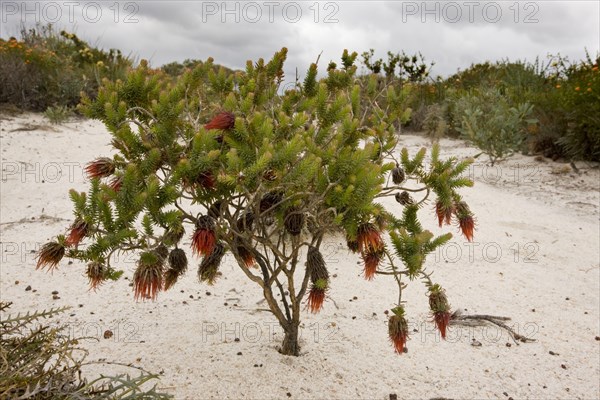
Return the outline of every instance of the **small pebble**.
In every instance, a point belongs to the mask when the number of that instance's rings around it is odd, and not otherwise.
[[[356,295],[355,297],[354,295],[353,300],[357,300],[358,299]]]
[[[472,339],[472,341],[471,345],[475,347],[480,347],[482,346],[481,342],[477,341],[476,339]]]
[[[512,344],[507,342],[506,345],[506,347],[510,347],[509,348],[513,345]]]
[[[212,293],[207,291],[205,294],[208,296],[212,295],[210,294]]]
[[[504,397],[505,396],[508,396],[508,393],[507,392],[503,392]]]
[[[355,320],[356,318],[356,316],[352,316],[352,319]]]
[[[192,299],[195,297],[193,295],[189,295],[189,298]]]
[[[559,354],[553,351],[549,351],[549,354],[554,356],[558,356]]]
[[[113,332],[110,330],[106,330],[103,335],[104,337],[104,339],[109,339],[113,337]]]
[[[234,341],[235,342],[240,342],[240,339],[239,338],[235,338]]]
[[[184,304],[188,304],[187,301],[183,301],[182,303]]]
[[[530,311],[535,312],[536,312],[536,309],[535,308]]]
[[[571,299],[568,297],[565,298],[566,302],[567,301]]]
[[[258,364],[254,364],[255,369],[257,366],[258,368]]]
[[[292,394],[289,392],[286,393],[287,397],[292,397]]]
[[[228,303],[226,302],[225,301],[224,306],[228,306]]]
[[[52,292],[53,295],[58,295],[59,293],[59,292],[55,290],[53,291]]]
[[[81,308],[85,305],[82,304],[78,304],[78,307]]]
[[[242,355],[242,352],[238,352],[237,355],[240,356]]]
[[[53,300],[57,300],[61,298],[57,295],[54,295],[52,296]]]
[[[16,282],[15,280],[15,285],[18,285],[19,283],[18,279]]]
[[[600,341],[600,336],[596,336],[595,339],[596,341]]]
[[[561,368],[566,370],[567,368],[568,367],[564,364],[561,364]]]
[[[67,261],[69,262],[66,264],[71,265],[73,264],[73,261]]]
[[[32,288],[29,284],[25,289],[25,291],[31,291],[32,289]]]

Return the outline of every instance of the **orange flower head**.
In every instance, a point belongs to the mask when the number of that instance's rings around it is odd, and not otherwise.
[[[364,264],[364,276],[366,280],[372,280],[375,276],[378,266],[383,258],[384,254],[384,250],[374,250],[370,249],[362,253],[362,256]]]
[[[391,341],[394,347],[396,353],[401,355],[404,351],[405,346],[408,339],[408,324],[404,316],[404,312],[403,307],[399,306],[392,309],[393,315],[389,318],[388,323],[388,334]]]
[[[196,223],[196,229],[192,238],[192,248],[194,254],[204,255],[208,255],[212,253],[216,242],[216,235],[214,230],[215,226],[213,219],[206,215],[204,215],[199,217]]]
[[[90,179],[95,178],[101,178],[109,176],[115,172],[115,166],[113,160],[107,157],[101,157],[87,164],[85,170],[87,174]]]
[[[78,245],[83,238],[87,235],[88,231],[88,224],[84,221],[78,218],[71,226],[69,235],[64,243],[68,246],[74,246]]]
[[[473,215],[468,206],[464,201],[459,201],[461,202],[456,203],[454,212],[458,220],[458,224],[460,229],[462,233],[468,241],[473,241],[475,225],[475,220]]]
[[[371,250],[376,251],[382,250],[384,246],[382,238],[380,233],[377,229],[375,225],[371,223],[365,223],[358,227],[357,236],[357,240],[360,252],[363,253],[367,252]]]

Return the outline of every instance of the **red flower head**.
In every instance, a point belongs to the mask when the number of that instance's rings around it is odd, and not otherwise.
[[[176,248],[169,253],[168,259],[169,269],[165,272],[164,281],[164,289],[165,291],[171,288],[177,281],[180,276],[184,274],[187,269],[188,262],[187,257],[185,253],[182,249]]]
[[[363,254],[371,250],[376,251],[383,250],[384,245],[379,231],[374,224],[370,223],[365,223],[358,227],[357,234],[357,239],[359,250]]]
[[[68,246],[74,246],[78,245],[81,240],[87,235],[88,231],[88,224],[84,221],[78,218],[71,226],[69,235],[64,243]]]
[[[218,270],[223,257],[225,253],[225,248],[222,243],[217,242],[214,246],[213,251],[209,255],[205,256],[199,266],[198,273],[199,281],[206,282],[210,285],[214,284],[215,280],[220,274]]]
[[[115,177],[111,179],[108,185],[110,188],[116,192],[119,192],[121,188],[123,181],[123,177]]]
[[[455,212],[461,232],[466,237],[468,241],[472,241],[474,236],[475,221],[473,215],[468,206],[464,201],[461,201],[456,204],[455,208]]]
[[[380,250],[368,250],[362,253],[362,257],[364,264],[364,275],[366,280],[372,280],[375,276],[377,268],[384,256],[384,249]]]
[[[440,285],[436,284],[429,288],[429,302],[434,321],[444,340],[446,338],[446,334],[450,319],[450,307],[445,292]]]
[[[216,242],[215,225],[214,220],[206,215],[204,215],[199,217],[196,223],[196,229],[192,238],[192,248],[194,254],[207,255],[212,253]]]
[[[237,244],[236,249],[239,257],[243,260],[244,264],[246,267],[250,267],[255,266],[256,262],[254,256],[250,250],[243,244],[238,240],[236,240]]]
[[[134,289],[134,296],[136,300],[143,299],[150,299],[155,300],[163,285],[163,258],[155,252],[145,252],[140,255],[140,259],[136,270],[133,277]]]
[[[225,112],[221,112],[214,116],[210,122],[204,126],[205,129],[210,130],[229,130],[233,128],[235,124],[235,115],[232,113],[223,111]]]
[[[322,309],[328,287],[329,287],[329,274],[324,260],[318,248],[313,246],[309,246],[307,254],[307,259],[306,266],[309,273],[312,284],[309,293],[307,305],[312,313],[317,313]]]
[[[325,298],[328,285],[327,280],[321,279],[312,284],[310,289],[307,303],[308,307],[312,313],[318,313],[322,309]]]
[[[408,339],[408,324],[404,316],[404,310],[400,305],[391,310],[393,314],[388,321],[388,334],[391,341],[394,347],[396,353],[401,354],[404,352],[405,345]]]
[[[435,206],[435,211],[438,219],[439,227],[442,227],[443,224],[449,225],[451,222],[452,215],[454,211],[454,207],[451,205],[449,206],[438,200]]]
[[[90,179],[95,178],[101,178],[109,176],[115,172],[115,166],[113,160],[109,158],[105,157],[101,157],[87,164],[85,170],[87,174]]]
[[[90,287],[91,289],[96,290],[99,285],[103,283],[106,278],[106,269],[104,264],[97,261],[93,261],[87,264],[86,275],[88,276]]]
[[[50,272],[55,268],[64,256],[65,252],[64,240],[60,240],[57,242],[49,242],[43,245],[38,252],[37,257],[37,262],[36,269],[42,269],[47,266]]]

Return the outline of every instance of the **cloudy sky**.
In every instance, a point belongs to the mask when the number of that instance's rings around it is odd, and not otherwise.
[[[50,23],[75,32],[83,39],[104,48],[117,48],[138,58],[149,59],[154,66],[190,58],[205,59],[210,55],[219,63],[234,68],[243,68],[247,59],[267,58],[275,51],[285,46],[290,50],[286,70],[288,77],[298,68],[301,79],[308,65],[322,52],[321,61],[323,69],[330,60],[338,61],[344,48],[360,52],[373,48],[380,57],[385,57],[387,51],[412,53],[421,52],[427,60],[436,62],[432,74],[448,75],[475,62],[508,58],[534,60],[537,55],[544,59],[548,53],[565,55],[573,59],[583,58],[586,47],[593,56],[600,48],[600,0],[582,1],[474,1],[312,1],[168,1],[142,0],[125,2],[76,0],[28,2],[2,0],[0,34],[5,38],[17,33],[21,24]]]

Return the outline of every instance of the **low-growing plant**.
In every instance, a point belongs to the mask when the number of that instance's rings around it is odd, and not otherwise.
[[[136,377],[127,375],[103,376],[89,380],[81,377],[81,368],[91,363],[85,362],[86,350],[78,346],[81,338],[69,337],[64,327],[41,323],[40,320],[55,317],[64,312],[67,308],[60,308],[15,315],[1,315],[0,320],[0,399],[36,399],[40,400],[69,399],[130,399],[134,398],[153,399],[170,399],[169,395],[157,392],[155,387],[148,389],[141,388],[150,381],[159,378],[155,375],[142,372]],[[11,303],[0,302],[0,313],[5,314]]]
[[[73,110],[66,106],[49,106],[44,113],[44,116],[48,119],[51,124],[61,124],[68,121],[68,120],[73,114]]]
[[[529,118],[532,112],[533,106],[527,103],[512,105],[508,98],[495,89],[483,89],[463,96],[457,101],[454,111],[454,120],[456,124],[456,129],[461,133],[462,137],[476,145],[484,154],[488,155],[490,161],[493,166],[497,161],[502,160],[511,155],[521,147],[525,140],[527,125],[536,121]]]
[[[245,71],[233,74],[214,70],[212,58],[175,79],[151,73],[145,61],[122,81],[105,83],[96,99],[85,99],[83,110],[87,116],[103,121],[110,133],[117,155],[95,159],[85,168],[91,181],[89,193],[69,192],[74,205],[75,220],[67,232],[39,249],[37,268],[55,268],[64,256],[84,261],[92,288],[108,280],[117,278],[123,273],[113,262],[113,253],[136,252],[139,257],[133,276],[134,298],[155,300],[160,292],[172,288],[191,264],[181,242],[184,236],[190,237],[192,253],[200,259],[197,271],[198,281],[211,285],[218,282],[225,253],[231,253],[243,274],[256,285],[284,332],[281,354],[299,355],[298,331],[303,308],[315,313],[324,308],[331,282],[326,260],[320,250],[327,236],[342,234],[349,249],[362,259],[365,279],[386,275],[397,283],[399,297],[388,322],[389,336],[397,352],[402,355],[409,333],[402,294],[408,280],[420,279],[426,284],[431,312],[443,338],[450,320],[450,307],[443,288],[432,282],[424,264],[428,254],[452,238],[450,233],[436,237],[419,223],[418,212],[432,194],[436,194],[435,212],[440,226],[455,221],[467,239],[472,241],[475,227],[474,215],[457,190],[474,183],[461,175],[473,160],[441,159],[438,146],[433,146],[428,164],[424,148],[411,157],[406,149],[396,154],[397,137],[394,123],[404,111],[395,86],[372,91],[373,78],[356,77],[355,54],[344,50],[341,68],[330,64],[325,78],[317,80],[318,64],[311,65],[303,82],[279,94],[287,52],[284,47],[269,61],[248,62]],[[397,206],[388,211],[376,200],[390,196],[396,198]],[[388,232],[391,246],[384,240]]]

